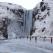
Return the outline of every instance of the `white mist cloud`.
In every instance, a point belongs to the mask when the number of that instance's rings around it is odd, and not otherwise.
[[[25,8],[27,9],[31,9],[35,7],[38,3],[42,1],[43,0],[0,0],[0,2],[8,2],[21,5]]]

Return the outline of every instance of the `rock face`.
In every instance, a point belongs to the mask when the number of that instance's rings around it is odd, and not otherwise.
[[[3,18],[5,18],[3,19],[8,18],[8,24],[7,22],[8,26],[7,29],[8,34],[8,38],[16,38],[18,35],[18,37],[22,35],[21,34],[23,35],[24,34],[23,29],[23,21],[24,11],[25,11],[27,10],[19,5],[8,3],[4,3],[0,2],[0,18],[1,22]]]
[[[35,33],[34,31],[33,36],[37,35],[42,36],[53,36],[53,1],[51,0],[45,0],[41,2],[37,5],[38,6],[34,8],[33,11],[33,16],[34,26],[33,24],[34,27],[32,28],[36,28]]]
[[[8,18],[8,27],[7,28],[8,38],[15,38],[20,37],[24,37],[28,35],[37,36],[52,36],[53,34],[53,6],[52,8],[53,4],[53,1],[51,0],[47,1],[49,0],[45,0],[41,2],[35,7],[35,8],[31,10],[27,10],[24,8],[18,5],[9,3],[4,3],[0,2],[0,19],[1,21],[4,17],[4,19],[7,18]]]
[[[7,22],[8,27],[7,28],[8,38],[15,38],[20,37],[24,37],[31,34],[30,33],[30,32],[32,24],[32,11],[28,10],[27,10],[24,8],[18,5],[9,3],[1,3],[0,1],[0,19],[2,22],[3,18],[5,18],[3,19],[8,18],[8,24]]]

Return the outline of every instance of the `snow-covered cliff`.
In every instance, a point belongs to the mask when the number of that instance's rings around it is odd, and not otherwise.
[[[0,20],[4,19],[2,18],[7,18],[11,21],[9,22],[10,24],[8,26],[8,38],[16,38],[17,36],[21,36],[21,33],[23,35],[24,34],[23,30],[22,26],[23,28],[22,24],[23,26],[23,19],[22,21],[24,13],[24,12],[26,9],[19,5],[14,4],[10,3],[0,2]],[[21,28],[22,28],[22,29],[21,30]]]
[[[34,13],[33,13],[33,15],[34,16],[33,19],[35,19],[35,21],[34,21],[34,27],[36,30],[35,30],[35,33],[33,33],[33,36],[35,36],[36,35],[37,36],[38,35],[38,36],[53,36],[53,0],[45,0],[42,2],[42,5],[41,5],[41,2],[33,10]],[[38,13],[37,12],[38,12]],[[34,15],[35,15],[35,16]]]

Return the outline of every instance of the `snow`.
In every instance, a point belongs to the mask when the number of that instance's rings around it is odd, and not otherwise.
[[[21,36],[22,33],[22,37],[25,33],[24,34],[23,29],[21,29],[20,23],[17,22],[18,18],[20,18],[20,17],[16,15],[16,14],[11,11],[10,12],[10,8],[11,10],[14,9],[14,10],[23,9],[25,12],[26,10],[26,9],[19,5],[14,4],[10,4],[5,2],[1,3],[3,2],[0,2],[0,19],[5,18],[5,17],[10,19],[11,20],[9,25],[8,26],[8,32],[9,38],[14,38],[18,35],[19,36]],[[45,19],[44,17],[44,19],[40,21],[41,20],[36,20],[34,24],[34,27],[32,28],[36,28],[38,29],[34,32],[36,33],[33,33],[33,36],[42,36],[40,35],[46,36],[50,36],[51,35],[52,37],[53,33],[52,35],[53,28],[52,30],[53,27],[51,26],[52,24],[51,23],[53,22],[53,18],[52,20],[53,16],[52,18],[53,12],[52,14],[53,10],[52,6],[53,4],[50,3],[53,2],[49,0],[49,1],[44,2],[49,4],[48,5],[50,8],[50,15],[49,16],[47,15]],[[40,14],[41,17],[40,18],[44,16],[45,14],[46,16],[47,10],[43,11],[45,12],[40,12],[42,11],[38,12],[42,14]],[[37,6],[37,9],[40,9],[40,2]],[[45,31],[43,33],[42,30],[45,26]],[[36,8],[35,6],[35,9],[31,10],[35,12]],[[28,24],[26,27],[30,24],[26,21]],[[7,6],[9,9],[9,10],[7,10]],[[38,14],[36,17],[37,19]],[[14,36],[15,33],[16,36]],[[44,22],[45,20],[45,24]],[[27,19],[28,21],[28,18]]]
[[[21,34],[25,33],[23,32],[22,31],[20,24],[19,22],[18,24],[18,19],[21,18],[17,15],[16,14],[16,13],[12,13],[14,12],[10,10],[15,10],[15,12],[17,12],[18,9],[22,9],[24,12],[26,9],[19,5],[13,4],[12,3],[0,2],[0,20],[2,21],[3,18],[7,18],[10,19],[10,24],[8,26],[8,34],[9,36],[7,37],[12,38],[16,38],[18,36],[16,35],[21,36]],[[17,14],[18,14],[19,13],[17,13]]]
[[[33,36],[53,36],[53,32],[52,34],[53,28],[53,23],[52,25],[53,21],[53,6],[52,8],[53,4],[53,1],[51,0],[47,1],[49,0],[44,0],[45,3],[49,3],[48,4],[47,6],[51,9],[49,11],[50,15],[49,16],[47,15],[44,19],[40,21],[41,20],[36,20],[34,24],[34,28],[36,28],[35,33],[33,33]],[[39,10],[40,15],[41,17],[40,18],[44,16],[45,14],[46,16],[47,10],[43,11],[45,12],[42,12]],[[36,10],[35,11],[36,7],[38,9],[40,9],[40,3],[33,9],[34,13]],[[44,28],[45,26],[45,29],[43,33],[42,30]],[[36,19],[38,15],[37,13],[36,17]],[[44,24],[44,22],[45,22],[45,23]]]
[[[53,43],[51,44],[50,42],[41,40],[42,41],[38,40],[36,43],[34,39],[33,39],[30,41],[29,39],[23,38],[25,39],[21,38],[23,39],[14,39],[4,40],[0,40],[0,53],[36,53],[34,52],[39,53],[53,53],[53,46],[52,48],[53,44]],[[40,44],[40,42],[41,42],[41,43]]]
[[[44,40],[39,38],[36,42],[34,38],[31,40],[30,40],[26,38],[22,38],[20,39],[17,37],[25,35],[25,34],[22,30],[19,22],[17,22],[18,18],[21,18],[12,12],[13,11],[7,10],[7,7],[9,7],[9,9],[16,9],[14,10],[23,9],[25,12],[26,9],[18,5],[12,4],[11,5],[8,3],[0,3],[0,20],[3,18],[7,17],[8,18],[11,20],[9,25],[8,26],[8,38],[10,39],[6,40],[0,40],[0,53],[53,53],[53,43],[51,44],[50,38],[46,38],[46,41],[42,41]],[[53,2],[49,0],[50,1],[47,0],[46,4],[47,3],[48,3],[50,8],[50,15],[49,16],[47,15],[45,19],[40,21],[41,20],[36,20],[34,24],[34,29],[36,26],[37,30],[35,32],[35,34],[34,32],[32,36],[38,36],[36,37],[42,36],[52,37],[53,35],[53,7],[52,9],[53,4],[50,3],[53,3]],[[40,18],[44,16],[47,12],[47,10],[46,10],[43,12],[40,11],[41,15],[41,17]],[[45,27],[46,28],[44,32],[42,32],[42,29]],[[38,4],[37,6],[38,10],[40,7]],[[33,9],[34,11],[37,9]],[[2,35],[1,38],[2,39],[3,39]],[[37,19],[38,14],[36,17]],[[46,23],[44,23],[45,20]],[[19,39],[14,39],[17,38]],[[52,36],[50,36],[50,35],[51,35]]]

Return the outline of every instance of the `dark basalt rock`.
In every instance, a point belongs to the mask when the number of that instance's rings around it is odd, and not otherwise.
[[[19,13],[20,11],[22,15],[24,13],[23,9],[18,9]]]
[[[44,32],[46,28],[44,27],[42,30],[42,32]]]
[[[46,23],[46,21],[43,22]]]
[[[7,3],[10,5],[12,5],[12,3]]]
[[[9,10],[8,6],[7,9],[8,10]]]
[[[24,12],[23,9],[17,9],[19,10],[14,9],[10,9],[10,11],[11,11],[18,16],[21,17],[21,16]]]
[[[41,10],[42,12],[46,10],[46,6],[45,6],[41,8]]]
[[[40,2],[40,8],[43,6],[44,2],[42,2],[44,1]]]
[[[14,14],[15,13],[15,9],[10,9],[10,12],[11,10]]]
[[[37,15],[39,11],[39,9],[38,9],[34,12],[33,13],[33,17]]]
[[[36,29],[32,29],[30,32],[30,36],[31,35],[35,32],[37,28],[34,28]]]

